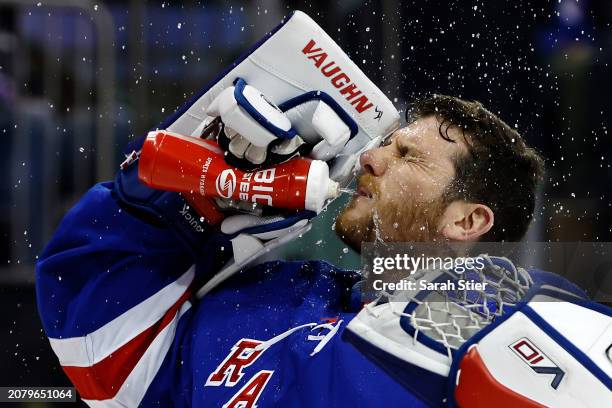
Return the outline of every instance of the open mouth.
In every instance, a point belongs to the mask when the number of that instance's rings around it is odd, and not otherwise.
[[[359,197],[373,198],[372,197],[372,193],[366,187],[362,186],[361,186],[355,191],[355,195]]]

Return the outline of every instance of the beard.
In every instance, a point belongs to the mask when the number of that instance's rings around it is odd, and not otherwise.
[[[419,201],[414,195],[404,192],[400,192],[394,197],[382,197],[371,175],[365,174],[359,178],[358,186],[364,187],[371,193],[371,197],[365,197],[355,196],[336,218],[335,229],[337,234],[345,243],[358,252],[361,252],[361,242],[430,242],[437,241],[440,237],[438,230],[439,222],[446,206],[445,201],[442,196],[428,201]]]

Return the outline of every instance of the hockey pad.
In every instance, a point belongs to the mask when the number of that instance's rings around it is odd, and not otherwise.
[[[593,407],[612,406],[612,363],[610,355],[612,344],[612,309],[576,296],[554,287],[539,288],[527,302],[523,302],[514,310],[468,340],[459,350],[453,363],[449,377],[449,393],[454,399],[453,404],[462,407],[482,407],[501,406],[524,407]]]
[[[306,14],[296,11],[233,64],[215,80],[201,91],[167,120],[160,124],[159,128],[187,135],[201,136],[202,131],[214,118],[205,114],[214,99],[225,90],[232,87],[238,78],[242,78],[248,85],[262,92],[268,100],[282,109],[282,104],[304,94],[312,96],[311,92],[329,95],[342,109],[357,126],[357,131],[330,163],[331,177],[345,184],[351,179],[353,169],[361,152],[379,143],[382,138],[399,128],[399,114],[389,99],[363,73],[331,38]],[[293,115],[287,107],[287,117]],[[330,150],[322,145],[320,151]],[[321,115],[327,114],[322,110]]]
[[[507,259],[482,255],[486,265],[483,269],[460,274],[447,270],[420,270],[403,280],[415,282],[415,289],[399,291],[392,293],[381,292],[376,300],[365,305],[363,310],[347,325],[346,338],[368,357],[373,360],[410,391],[432,406],[447,406],[455,390],[449,390],[449,380],[454,362],[463,355],[463,346],[484,330],[512,313],[542,287],[552,287],[583,298],[584,294],[570,282],[554,274],[532,270],[528,271],[516,267]],[[463,280],[486,283],[485,290],[466,289],[446,290],[418,290],[420,280],[431,283],[452,282]]]

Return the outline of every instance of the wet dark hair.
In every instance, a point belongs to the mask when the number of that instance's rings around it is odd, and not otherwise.
[[[435,94],[415,100],[406,112],[406,120],[410,123],[418,119],[430,116],[436,116],[440,122],[439,133],[442,138],[451,143],[457,143],[449,135],[449,128],[454,127],[460,129],[467,145],[469,153],[455,157],[455,179],[447,186],[444,197],[446,203],[458,200],[484,204],[490,207],[494,214],[494,225],[488,233],[481,237],[481,241],[519,241],[525,234],[533,217],[537,185],[543,176],[544,169],[542,157],[532,148],[528,147],[519,133],[494,114],[484,108],[480,102],[463,100],[455,97]]]

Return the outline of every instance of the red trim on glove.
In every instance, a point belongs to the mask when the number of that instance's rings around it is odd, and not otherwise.
[[[460,367],[460,373],[457,386],[455,390],[455,400],[460,407],[481,408],[544,408],[546,407],[506,387],[495,379],[490,373],[478,352],[476,347],[472,347],[461,360]]]

